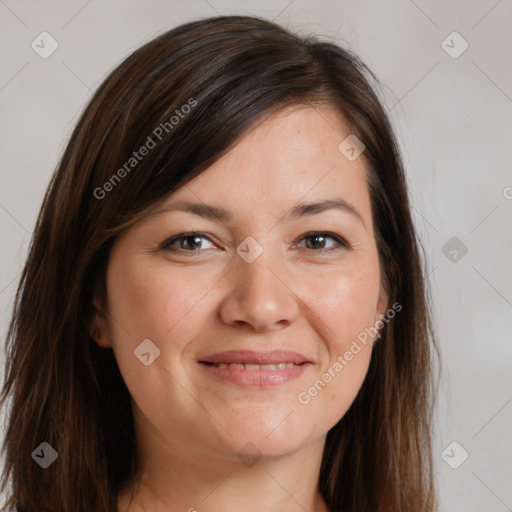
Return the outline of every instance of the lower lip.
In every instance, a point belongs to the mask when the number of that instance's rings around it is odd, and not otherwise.
[[[279,385],[293,380],[299,377],[310,365],[310,363],[306,363],[282,369],[270,370],[261,369],[255,370],[240,369],[225,367],[227,368],[220,368],[217,366],[200,363],[203,368],[222,380],[236,385],[242,387],[256,389]]]

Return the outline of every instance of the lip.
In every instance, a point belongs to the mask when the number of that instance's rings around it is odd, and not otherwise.
[[[287,367],[283,369],[269,370],[262,369],[254,370],[231,368],[220,368],[216,366],[201,365],[204,369],[216,378],[225,383],[230,383],[242,388],[259,389],[280,385],[291,381],[299,377],[310,366],[309,362],[304,364]]]
[[[232,350],[215,354],[202,358],[199,362],[202,368],[221,381],[245,388],[259,389],[282,384],[298,378],[313,363],[300,353],[283,350],[277,350],[264,352]],[[240,368],[229,366],[234,363],[252,365],[277,365],[284,362],[287,366],[283,368],[269,369],[262,368],[256,369]],[[222,367],[216,366],[222,363]]]

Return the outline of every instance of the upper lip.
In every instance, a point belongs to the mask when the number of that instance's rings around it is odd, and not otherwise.
[[[286,350],[277,350],[261,352],[248,350],[231,350],[223,352],[216,353],[200,359],[199,362],[216,364],[225,363],[257,364],[259,365],[283,363],[287,363],[302,364],[312,362],[302,354]]]

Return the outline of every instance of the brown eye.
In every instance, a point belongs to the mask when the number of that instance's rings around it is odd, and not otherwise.
[[[178,251],[193,252],[201,250],[206,248],[202,246],[202,239],[210,240],[205,234],[197,232],[192,233],[184,233],[176,236],[170,239],[163,243],[161,247],[166,250],[173,251]]]
[[[200,232],[189,232],[180,234],[169,239],[161,245],[161,249],[173,252],[192,253],[197,253],[210,247],[204,247],[204,240],[207,240],[210,244],[214,245],[208,236]],[[335,251],[342,248],[348,249],[350,245],[340,237],[332,233],[326,232],[315,232],[305,234],[300,239],[300,243],[305,240],[306,246],[304,247],[296,246],[300,248],[315,252],[328,252]]]
[[[332,233],[326,232],[314,232],[302,236],[301,241],[306,240],[306,249],[312,250],[316,252],[331,251],[336,250],[340,248],[349,248],[348,244],[342,239],[336,235]],[[334,240],[334,244],[329,245],[328,240]],[[308,240],[313,243],[307,243]]]

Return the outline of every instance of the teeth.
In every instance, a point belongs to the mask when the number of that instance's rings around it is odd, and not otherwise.
[[[267,364],[261,365],[257,364],[229,363],[220,363],[213,365],[221,369],[229,368],[236,369],[242,369],[252,371],[261,369],[264,370],[280,370],[293,367],[296,364],[292,363],[288,363],[280,362],[282,363],[271,364]]]

